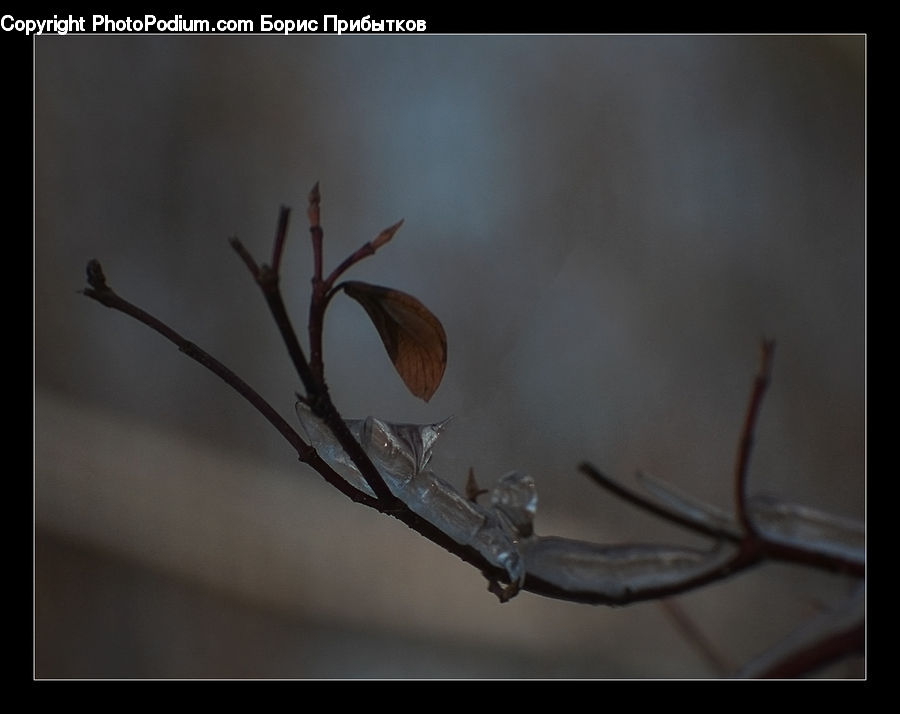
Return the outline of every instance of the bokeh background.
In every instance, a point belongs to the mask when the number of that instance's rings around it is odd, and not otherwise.
[[[422,423],[457,416],[436,454],[434,469],[461,486],[470,465],[484,485],[513,468],[535,475],[540,493],[537,531],[598,541],[703,543],[600,492],[575,471],[583,459],[627,481],[640,468],[725,509],[731,506],[731,473],[761,336],[777,339],[773,382],[763,407],[751,464],[750,488],[862,520],[865,514],[865,38],[860,36],[507,36],[37,37],[35,41],[35,675],[46,677],[718,677],[658,602],[612,610],[549,600],[526,593],[500,606],[479,573],[392,519],[352,504],[306,467],[246,403],[148,329],[77,294],[88,258],[100,259],[112,286],[226,362],[293,421],[293,393],[299,386],[258,290],[225,240],[236,234],[260,260],[268,260],[280,204],[294,207],[282,287],[300,330],[304,324],[311,264],[305,219],[306,194],[320,181],[327,262],[330,266],[402,216],[406,222],[391,244],[348,275],[413,293],[441,318],[449,338],[449,361],[443,384],[428,405],[407,394],[362,309],[350,300],[336,299],[326,323],[326,366],[333,397],[345,415]],[[771,565],[678,599],[680,606],[734,667],[761,652],[850,591],[848,580],[800,568]],[[820,676],[861,677],[865,662],[857,658],[823,671]]]

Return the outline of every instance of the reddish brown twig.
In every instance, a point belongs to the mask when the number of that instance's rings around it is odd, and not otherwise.
[[[312,392],[318,387],[303,350],[297,338],[282,298],[279,285],[280,277],[276,266],[280,264],[290,209],[282,206],[279,217],[279,224],[273,249],[273,268],[266,265],[259,266],[237,237],[230,238],[230,245],[239,255],[261,289],[287,349],[288,353],[307,392]]]
[[[322,337],[325,310],[335,291],[335,280],[358,261],[370,255],[390,240],[403,221],[387,228],[339,264],[327,278],[323,278],[323,233],[320,223],[320,195],[317,183],[310,193],[308,210],[314,257],[313,282],[309,324],[311,358],[308,362],[294,331],[279,291],[279,271],[287,234],[289,208],[281,208],[272,254],[272,266],[259,265],[236,237],[230,242],[260,286],[306,391],[306,401],[326,424],[378,497],[374,498],[354,488],[317,455],[263,398],[226,367],[153,316],[119,297],[107,284],[98,261],[89,262],[87,296],[139,320],[172,341],[183,352],[218,375],[258,409],[295,449],[300,457],[332,485],[353,500],[393,516],[467,562],[481,569],[491,582],[490,590],[504,599],[505,590],[497,585],[498,570],[472,547],[463,546],[419,516],[392,494],[376,468],[351,433],[330,399],[324,376]],[[798,562],[855,575],[864,575],[864,564],[851,559],[766,540],[753,526],[747,507],[746,488],[754,431],[762,400],[769,382],[774,341],[762,342],[762,361],[754,384],[740,439],[735,470],[735,504],[741,535],[734,528],[716,527],[713,520],[693,519],[691,509],[679,512],[629,491],[585,463],[579,468],[593,480],[616,495],[653,514],[716,539],[740,544],[735,555],[715,562],[714,569],[687,579],[611,595],[603,592],[572,592],[529,575],[525,584],[531,592],[579,602],[620,605],[671,596],[729,576],[769,558]],[[830,659],[861,647],[864,640],[864,623],[818,641],[772,667],[776,676],[793,676]],[[715,666],[720,667],[724,661],[674,603],[664,603],[676,623]],[[479,489],[472,482],[466,494],[474,500]]]
[[[287,231],[290,214],[290,207],[282,206],[280,210],[277,230],[275,240],[273,246],[273,255],[271,263],[272,270],[277,276],[280,272],[280,266],[287,235]]]
[[[321,197],[317,182],[309,194],[308,214],[314,261],[314,272],[312,280],[312,297],[310,303],[308,327],[310,343],[311,369],[317,380],[324,382],[323,332],[325,311],[336,292],[335,281],[351,267],[363,259],[374,254],[378,249],[389,241],[402,225],[403,219],[383,230],[372,240],[367,242],[344,260],[331,272],[327,278],[323,278],[323,243],[324,233],[320,224],[321,212],[320,206]]]
[[[391,240],[393,236],[403,224],[404,220],[402,219],[380,232],[377,237],[367,242],[335,268],[325,281],[326,289],[330,291],[334,286],[337,279],[352,266],[361,260],[372,255],[382,246]]]
[[[735,667],[728,657],[705,635],[696,623],[687,613],[676,600],[669,598],[658,601],[661,607],[682,635],[701,655],[717,675],[724,676],[734,671]]]
[[[266,418],[296,451],[300,460],[308,464],[330,484],[353,501],[369,507],[396,518],[425,537],[479,569],[489,579],[496,579],[501,573],[497,568],[487,563],[481,554],[473,548],[461,545],[394,499],[378,499],[358,490],[333,470],[261,396],[231,370],[193,343],[185,338],[154,316],[124,299],[109,287],[99,262],[91,259],[87,266],[87,279],[89,286],[82,291],[84,295],[110,308],[121,312],[148,326],[177,346],[179,350],[211,371],[239,393]],[[361,450],[347,431],[348,439]],[[256,263],[251,258],[248,266]]]
[[[771,366],[775,343],[771,340],[764,339],[761,343],[761,362],[759,370],[755,378],[750,401],[748,406],[740,439],[735,470],[735,511],[737,520],[745,534],[754,534],[755,530],[747,511],[746,502],[747,497],[746,489],[749,461],[753,443],[753,436],[758,415],[762,400],[769,383],[771,371]]]
[[[330,399],[324,377],[321,355],[322,331],[322,319],[326,303],[321,278],[321,243],[323,234],[318,222],[320,196],[317,183],[311,191],[308,214],[317,224],[310,227],[313,234],[314,253],[317,254],[310,314],[311,361],[308,362],[291,323],[280,292],[280,277],[277,267],[280,263],[286,237],[289,209],[282,206],[273,247],[273,266],[259,265],[236,237],[231,239],[230,243],[246,265],[261,289],[294,365],[306,390],[307,400],[315,411],[330,427],[341,445],[357,466],[376,495],[387,506],[396,507],[396,500],[363,450],[350,433]],[[317,317],[315,330],[313,326],[313,314]]]
[[[842,660],[851,655],[865,655],[865,622],[861,622],[847,630],[836,632],[774,664],[768,669],[757,674],[757,678],[776,679],[795,678],[808,674],[826,666]]]

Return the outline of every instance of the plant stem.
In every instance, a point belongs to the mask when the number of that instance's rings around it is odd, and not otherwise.
[[[761,364],[755,379],[740,439],[735,470],[735,490],[734,494],[736,517],[744,533],[749,534],[755,533],[755,529],[749,516],[746,504],[747,497],[746,489],[749,461],[752,448],[754,430],[762,400],[769,383],[771,371],[771,364],[775,345],[774,341],[764,339],[761,343]]]

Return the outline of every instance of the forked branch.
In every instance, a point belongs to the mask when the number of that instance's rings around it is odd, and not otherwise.
[[[89,261],[84,294],[153,328],[240,393],[279,431],[304,461],[351,500],[393,516],[482,571],[501,600],[508,600],[522,587],[538,594],[586,603],[619,605],[671,596],[725,578],[771,558],[864,578],[864,532],[860,525],[803,507],[747,496],[747,482],[755,425],[770,377],[774,342],[764,339],[760,369],[755,378],[740,438],[734,476],[735,510],[734,517],[682,494],[663,482],[639,475],[649,497],[613,481],[587,462],[578,467],[599,486],[654,515],[712,539],[708,552],[667,545],[605,545],[535,534],[532,525],[538,500],[533,479],[516,473],[505,475],[491,491],[480,489],[471,477],[465,495],[427,469],[431,451],[443,425],[395,425],[373,418],[346,423],[331,400],[325,377],[322,338],[326,308],[341,289],[365,307],[401,376],[413,393],[427,400],[440,382],[446,360],[446,337],[438,320],[416,299],[398,291],[358,282],[335,283],[348,269],[389,242],[403,221],[388,227],[324,275],[319,184],[309,194],[308,211],[313,258],[312,291],[308,323],[310,356],[308,360],[284,305],[279,284],[290,211],[281,207],[270,265],[259,264],[236,237],[230,242],[259,286],[305,390],[297,413],[314,444],[308,444],[260,395],[224,365],[150,314],[120,297],[109,286],[98,261]],[[854,621],[840,633],[828,632],[807,651],[787,653],[769,669],[779,671],[828,656],[850,639],[856,648],[860,631]],[[491,506],[479,505],[478,496],[489,493]],[[709,644],[703,644],[711,660],[716,659]]]

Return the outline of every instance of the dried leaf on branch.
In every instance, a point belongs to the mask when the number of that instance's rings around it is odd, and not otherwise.
[[[445,370],[447,358],[447,338],[441,322],[416,298],[397,290],[357,281],[343,283],[344,292],[363,306],[376,328],[395,368],[412,394],[426,401],[430,400],[440,384]]]

